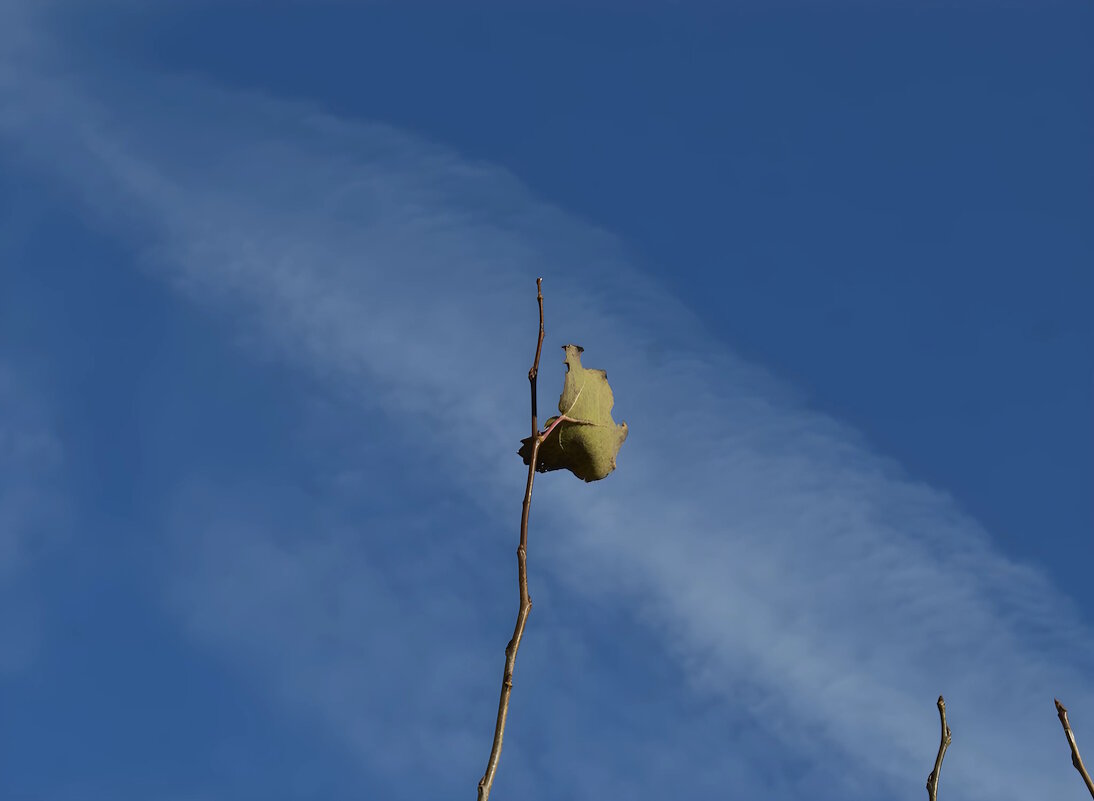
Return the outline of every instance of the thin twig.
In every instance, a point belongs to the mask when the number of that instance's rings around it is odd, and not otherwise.
[[[941,768],[945,753],[951,742],[951,731],[946,721],[945,704],[944,698],[940,695],[937,702],[941,724],[941,739],[933,770],[928,778],[926,787],[929,795],[929,801],[936,801],[939,777]]]
[[[539,309],[539,332],[534,361],[528,375],[531,392],[531,421],[533,442],[523,503],[520,530],[520,541],[517,551],[518,563],[519,607],[513,637],[506,646],[503,678],[493,742],[486,770],[478,785],[478,801],[488,801],[500,758],[510,696],[513,684],[513,675],[517,653],[532,604],[527,587],[526,553],[528,525],[532,490],[539,449],[544,438],[539,435],[537,413],[537,382],[538,368],[544,336],[542,284],[542,279],[537,277],[537,298]]]
[[[1057,712],[1070,747],[1072,758],[1072,764],[1081,775],[1092,798],[1094,798],[1094,782],[1085,767],[1078,750],[1076,741],[1068,720],[1067,713],[1067,709],[1056,699],[1054,699]]]
[[[535,436],[538,432],[537,407],[537,384],[538,368],[544,336],[544,325],[542,287],[542,278],[537,278],[537,299],[539,311],[539,330],[536,350],[533,364],[528,373],[531,392],[531,411],[532,435]]]

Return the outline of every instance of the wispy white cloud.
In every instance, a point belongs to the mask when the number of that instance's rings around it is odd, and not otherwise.
[[[548,335],[542,383],[545,409],[561,381],[556,344],[585,344],[587,364],[607,368],[631,434],[612,478],[590,486],[555,475],[539,479],[533,519],[534,558],[548,565],[555,590],[644,621],[685,669],[698,696],[717,699],[726,716],[745,714],[768,739],[760,750],[744,742],[721,778],[751,768],[771,782],[784,755],[763,754],[775,742],[806,767],[773,797],[798,795],[823,780],[834,796],[919,798],[937,743],[936,695],[947,695],[955,738],[943,775],[947,799],[1067,797],[1077,789],[1051,704],[1054,693],[1094,716],[1094,635],[1071,602],[1038,568],[1008,559],[946,493],[920,484],[874,452],[852,429],[810,410],[792,391],[706,335],[700,322],[647,276],[628,266],[613,238],[537,200],[509,174],[381,125],[349,123],[302,105],[236,94],[178,78],[103,85],[42,69],[3,83],[3,133],[44,164],[59,162],[59,176],[100,220],[142,247],[146,266],[195,301],[234,316],[247,347],[270,353],[322,379],[331,393],[351,399],[368,424],[392,430],[432,481],[477,499],[492,540],[465,547],[506,552],[523,476],[512,450],[526,427],[526,381],[534,331],[533,276],[545,275]],[[404,551],[396,565],[377,563],[376,520],[364,541],[324,515],[291,522],[213,499],[207,520],[182,515],[177,525],[197,532],[174,596],[191,630],[266,677],[282,696],[318,713],[374,764],[408,768],[409,733],[362,677],[405,673],[415,684],[413,720],[437,722],[446,768],[483,756],[482,721],[491,718],[501,635],[468,615],[484,603],[470,589],[492,579],[470,558],[454,576],[442,568],[462,550]],[[412,646],[442,632],[463,631],[469,644],[423,675]],[[529,776],[564,773],[514,744],[506,752],[506,771]],[[436,596],[418,598],[392,576],[418,570],[435,577]],[[573,797],[616,794],[627,778],[606,776],[577,789]],[[405,492],[417,477],[385,477],[382,455],[357,465]],[[662,752],[683,773],[691,754],[669,741]],[[583,634],[558,630],[559,651],[581,650]],[[650,752],[635,770],[653,770]]]

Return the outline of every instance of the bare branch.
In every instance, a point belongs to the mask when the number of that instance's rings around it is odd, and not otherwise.
[[[532,605],[527,586],[526,549],[531,497],[539,449],[544,439],[539,435],[537,413],[537,376],[544,334],[542,285],[542,279],[537,277],[537,298],[539,309],[539,331],[537,345],[533,364],[528,374],[531,392],[531,422],[533,442],[523,503],[520,530],[520,542],[517,550],[518,566],[519,604],[514,633],[505,650],[505,664],[497,717],[492,747],[485,772],[478,785],[478,801],[488,801],[500,758],[517,653]]]
[[[928,778],[926,786],[929,796],[929,801],[936,801],[940,772],[945,753],[951,742],[951,731],[946,720],[945,703],[944,698],[940,695],[937,702],[941,724],[941,739],[933,770]]]
[[[1057,712],[1070,747],[1072,758],[1072,764],[1081,775],[1092,798],[1094,798],[1094,784],[1082,761],[1075,738],[1070,726],[1067,714],[1067,709],[1056,699],[1054,699]]]

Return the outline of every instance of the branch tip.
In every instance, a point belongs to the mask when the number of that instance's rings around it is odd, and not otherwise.
[[[1081,776],[1093,800],[1094,798],[1094,782],[1084,765],[1078,749],[1076,740],[1068,719],[1068,711],[1058,699],[1054,699],[1058,715],[1071,751],[1072,763]]]
[[[944,698],[941,694],[936,703],[940,716],[941,734],[939,748],[933,769],[928,778],[926,786],[930,801],[936,801],[940,772],[945,753],[951,743],[952,737],[946,718],[945,703]]]

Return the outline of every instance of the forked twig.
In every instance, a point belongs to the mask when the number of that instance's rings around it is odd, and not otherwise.
[[[945,704],[944,698],[940,695],[937,702],[941,724],[941,739],[933,770],[928,778],[926,786],[929,796],[929,801],[936,801],[940,772],[945,753],[951,742],[951,731],[946,721]]]
[[[1071,729],[1067,715],[1067,709],[1060,703],[1058,699],[1054,699],[1057,712],[1070,747],[1073,765],[1080,774],[1092,798],[1094,798],[1094,782],[1085,767],[1081,758],[1074,735]]]
[[[527,585],[526,553],[528,525],[532,490],[539,450],[544,438],[538,432],[537,405],[537,376],[544,334],[542,285],[542,279],[537,277],[537,299],[539,310],[539,332],[534,361],[528,375],[531,392],[531,410],[532,446],[522,510],[519,545],[517,550],[518,564],[519,605],[513,637],[506,646],[503,678],[493,742],[486,770],[478,785],[478,801],[487,801],[494,781],[500,757],[512,685],[516,656],[532,604]]]

